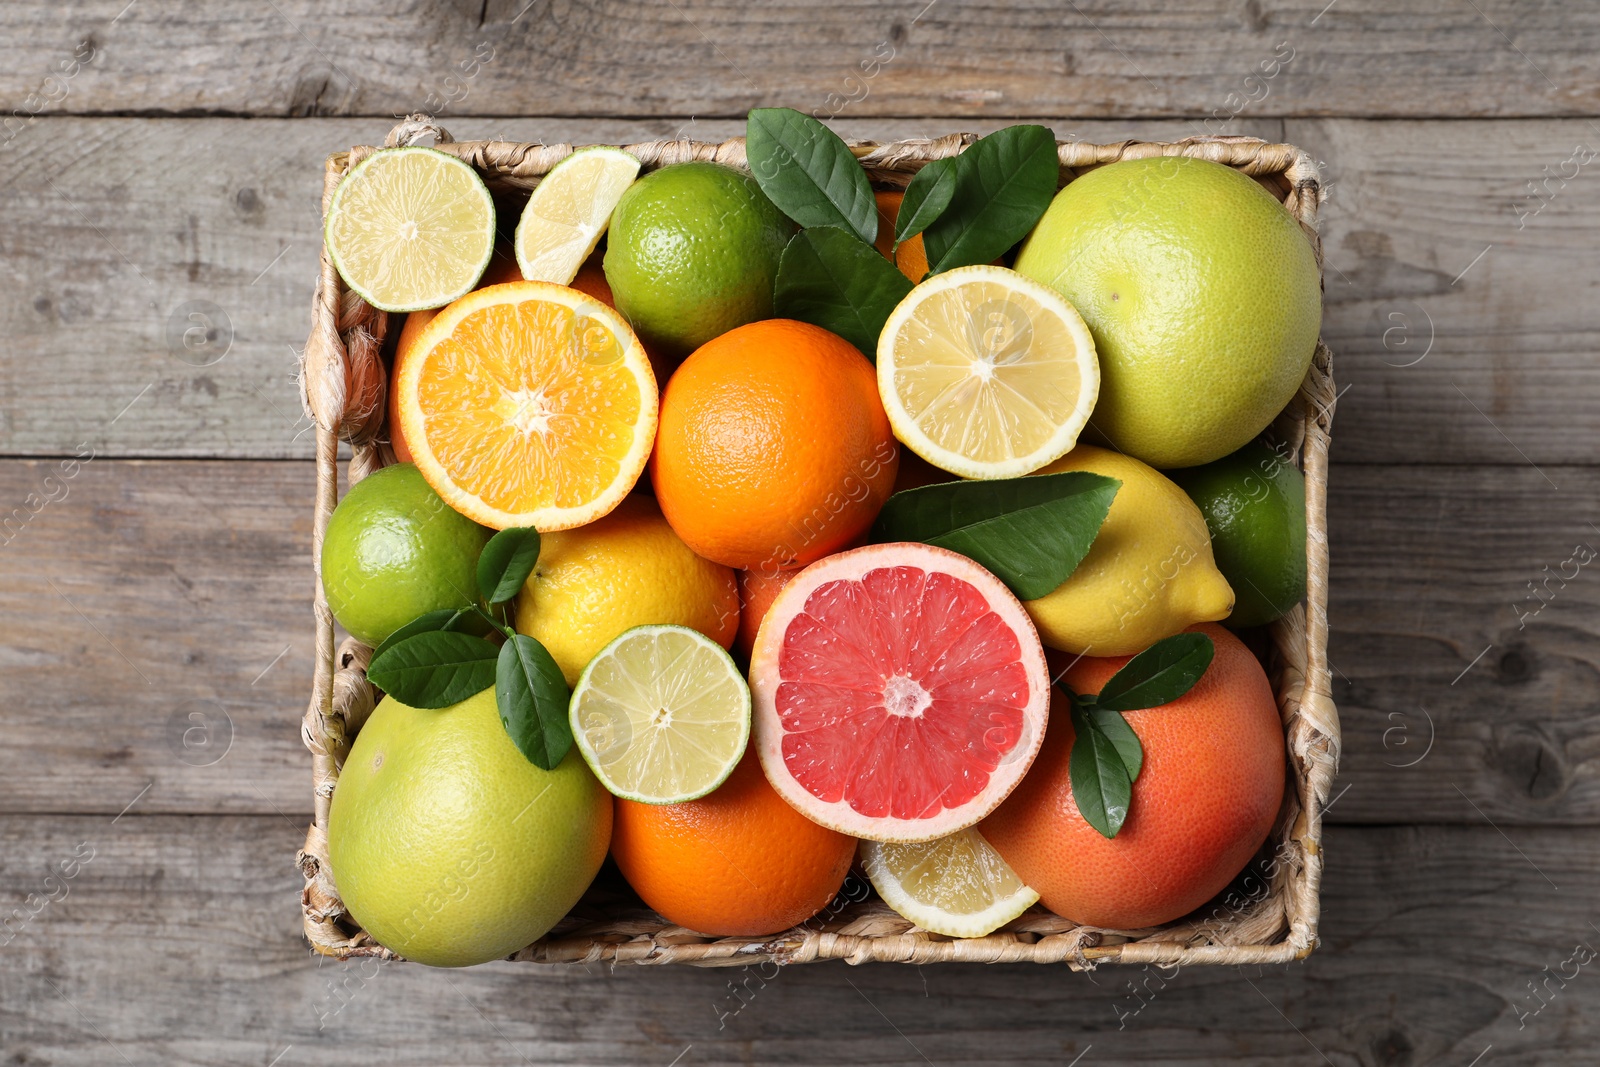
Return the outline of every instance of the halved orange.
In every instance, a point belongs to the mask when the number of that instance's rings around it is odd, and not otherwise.
[[[414,461],[430,485],[450,506],[481,524],[499,529],[530,526],[545,531],[573,528],[607,515],[631,489],[644,469],[653,444],[658,408],[657,386],[645,351],[621,315],[583,292],[549,283],[520,281],[475,290],[441,310],[400,358],[393,378],[401,427]]]

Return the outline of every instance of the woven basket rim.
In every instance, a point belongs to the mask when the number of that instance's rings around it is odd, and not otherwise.
[[[545,938],[510,957],[535,962],[623,962],[728,966],[841,959],[851,962],[1064,962],[1076,970],[1108,963],[1173,965],[1278,963],[1305,957],[1318,943],[1322,819],[1340,753],[1340,734],[1327,660],[1327,585],[1326,478],[1332,416],[1336,401],[1329,349],[1319,340],[1307,378],[1271,431],[1297,462],[1306,477],[1308,576],[1306,602],[1270,628],[1276,697],[1284,723],[1290,776],[1259,898],[1213,907],[1151,931],[1116,931],[1080,926],[1037,907],[985,939],[949,939],[914,928],[872,896],[853,901],[846,893],[811,921],[783,934],[758,938],[711,938],[671,925],[638,905],[593,919],[573,913]],[[339,442],[351,445],[350,483],[393,460],[383,430],[382,388],[386,373],[381,355],[389,318],[344,288],[324,247],[302,367],[305,409],[316,424],[317,486],[312,548],[317,649],[312,697],[302,723],[302,739],[312,754],[315,815],[297,859],[305,878],[302,905],[305,934],[316,952],[336,957],[398,958],[357,927],[341,905],[328,861],[326,826],[339,763],[374,703],[374,694],[364,675],[370,649],[349,638],[335,649],[333,621],[322,592],[319,548],[337,497]],[[1246,137],[1193,137],[1174,142],[1128,140],[1106,144],[1057,141],[1063,185],[1088,169],[1121,159],[1174,155],[1213,160],[1251,175],[1275,194],[1302,225],[1323,265],[1316,223],[1323,191],[1318,163],[1299,147]],[[436,147],[473,165],[493,189],[528,189],[579,145],[493,141],[457,142],[428,116],[410,115],[390,132],[384,145],[415,144],[431,134]],[[876,187],[901,188],[923,164],[962,152],[978,135],[956,132],[935,138],[849,144]],[[699,158],[747,169],[743,137],[722,141],[660,140],[614,146],[638,156],[646,170]],[[379,147],[357,146],[330,154],[325,163],[323,212],[342,174]]]

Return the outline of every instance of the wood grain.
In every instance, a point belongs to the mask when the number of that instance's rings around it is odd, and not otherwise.
[[[1600,279],[1593,251],[1600,230],[1600,128],[1590,122],[1358,123],[1320,120],[1288,122],[1285,137],[1324,161],[1331,194],[1320,216],[1327,263],[1324,335],[1334,352],[1342,395],[1333,439],[1338,462],[1593,463],[1600,459],[1600,368],[1595,358],[1600,312],[1591,296]]]
[[[665,6],[612,0],[421,0],[399,5],[360,0],[331,7],[308,0],[211,2],[202,16],[174,3],[90,0],[64,20],[58,4],[24,0],[0,5],[0,100],[6,110],[94,113],[383,116],[439,108],[484,115],[740,115],[754,106],[827,107],[830,94],[856,98],[865,115],[1007,115],[1049,113],[1101,117],[1209,115],[1236,94],[1275,115],[1452,116],[1541,116],[1593,113],[1600,98],[1589,61],[1600,30],[1600,15],[1585,6],[1509,0],[1480,5],[1392,5],[1373,0],[1291,3],[1270,0],[1056,4],[1041,0],[1003,4],[917,1],[888,5],[861,0],[819,6],[792,0],[755,5],[727,0],[687,0]],[[1277,53],[1294,57],[1269,80],[1245,81]]]
[[[216,1063],[366,1065],[452,1062],[478,1064],[872,1064],[1109,1063],[1200,1065],[1468,1063],[1492,1043],[1492,1064],[1587,1065],[1600,1034],[1600,981],[1568,961],[1578,943],[1597,951],[1590,888],[1600,873],[1600,830],[1520,829],[1509,842],[1489,827],[1334,828],[1328,834],[1322,947],[1309,960],[1277,971],[1201,968],[1180,972],[1111,968],[1084,975],[1059,968],[818,964],[780,971],[573,967],[497,964],[452,973],[406,964],[317,963],[298,934],[298,876],[290,861],[302,831],[276,816],[193,818],[138,814],[125,817],[0,817],[0,906],[13,913],[0,986],[0,1039],[11,1063],[212,1065]],[[1528,986],[1547,980],[1542,1009]]]
[[[15,194],[0,200],[0,227],[16,252],[0,261],[0,280],[12,296],[0,305],[9,358],[0,362],[0,455],[69,455],[85,440],[108,455],[306,458],[311,448],[292,375],[304,336],[320,233],[316,216],[322,156],[337,146],[381,139],[386,120],[301,121],[49,119],[19,136],[0,171]],[[1600,459],[1600,373],[1593,355],[1600,314],[1589,294],[1600,278],[1591,250],[1600,230],[1600,159],[1580,172],[1524,221],[1526,185],[1546,167],[1559,174],[1576,144],[1600,145],[1589,122],[1379,122],[1324,120],[1241,124],[1249,132],[1301,142],[1326,163],[1333,194],[1324,211],[1328,272],[1325,330],[1344,387],[1334,439],[1335,462],[1588,463]],[[528,119],[455,122],[457,136],[624,141],[678,135],[717,139],[740,132],[737,121]],[[836,124],[846,136],[887,139],[966,127],[982,132],[1000,121],[952,117],[923,120],[847,119]],[[1057,135],[1094,140],[1182,137],[1196,128],[1185,122],[1057,123]],[[217,362],[200,367],[223,345],[185,347],[205,335],[193,313],[227,325],[232,344]]]
[[[310,688],[309,525],[314,470],[302,462],[94,460],[0,550],[0,615],[27,621],[0,636],[10,698],[0,709],[0,812],[117,811],[148,784],[141,810],[309,814],[309,757],[299,743],[297,722]],[[1551,467],[1558,489],[1529,467],[1347,466],[1335,468],[1330,489],[1334,689],[1346,745],[1333,822],[1417,822],[1577,824],[1600,823],[1600,726],[1593,703],[1600,627],[1600,561],[1567,563],[1578,544],[1600,553],[1600,470]],[[60,472],[53,461],[0,461],[0,500],[18,506]]]

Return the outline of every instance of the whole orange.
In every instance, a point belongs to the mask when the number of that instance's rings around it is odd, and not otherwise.
[[[750,657],[759,627],[777,595],[801,569],[786,569],[740,570],[737,574],[738,588],[741,605],[739,627],[735,640],[737,648],[746,659]]]
[[[1266,673],[1244,644],[1221,626],[1205,622],[1190,629],[1212,637],[1216,653],[1205,675],[1187,694],[1168,705],[1124,714],[1143,747],[1143,762],[1123,827],[1113,839],[1104,838],[1083,819],[1072,796],[1068,761],[1075,736],[1065,697],[1056,696],[1043,747],[1022,784],[978,828],[1048,909],[1075,922],[1118,929],[1137,929],[1176,920],[1199,907],[1226,887],[1262,845],[1280,808],[1285,779],[1285,738]],[[1130,657],[1082,658],[1066,671],[1064,682],[1078,694],[1094,694]]]
[[[677,804],[649,805],[616,798],[611,850],[621,872],[645,903],[672,923],[705,934],[717,936],[761,936],[787,930],[816,914],[835,896],[848,873],[855,853],[855,839],[818,825],[795,811],[768,783],[751,748],[725,783],[704,798]]]
[[[867,530],[892,490],[898,465],[898,448],[879,399],[874,368],[850,343],[818,326],[774,318],[743,325],[702,345],[676,370],[662,395],[652,474],[656,498],[677,535],[699,555],[731,567],[768,570],[802,566],[836,550]]]

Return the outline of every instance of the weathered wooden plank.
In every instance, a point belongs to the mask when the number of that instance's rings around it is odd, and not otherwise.
[[[1600,128],[1591,122],[1392,123],[1320,121],[1288,122],[1285,137],[1324,160],[1331,193],[1320,217],[1327,259],[1325,331],[1342,388],[1334,445],[1335,460],[1351,462],[1595,463],[1600,456],[1600,362],[1596,358],[1600,313],[1591,295],[1600,278],[1593,250],[1600,233]]]
[[[0,327],[9,341],[0,364],[0,455],[70,455],[81,441],[112,455],[308,457],[311,449],[292,374],[305,331],[317,253],[321,158],[333,147],[381,138],[386,122],[370,120],[299,121],[51,119],[23,135],[0,165],[0,179],[15,192],[0,201],[0,279],[12,297],[0,303]],[[1593,351],[1600,313],[1587,294],[1600,278],[1590,249],[1600,228],[1600,195],[1583,169],[1518,231],[1525,181],[1561,171],[1575,144],[1600,144],[1588,122],[1387,123],[1332,120],[1289,123],[1288,134],[1326,161],[1334,192],[1324,212],[1329,266],[1325,330],[1345,385],[1335,437],[1337,462],[1589,463],[1600,459],[1600,375]],[[736,120],[464,120],[457,135],[580,141],[682,135],[714,139],[739,132]],[[846,135],[881,139],[1000,124],[997,119],[839,121]],[[1056,123],[1057,134],[1095,140],[1184,136],[1193,122]],[[224,340],[208,343],[193,313],[223,327],[232,344],[217,362]],[[1240,125],[1267,138],[1285,136],[1283,123]]]
[[[316,963],[298,933],[293,855],[301,830],[276,817],[142,817],[137,810],[125,817],[0,817],[0,903],[11,915],[0,973],[0,1044],[14,1063],[312,1064],[656,1064],[813,1063],[877,1064],[1102,1063],[1197,1065],[1469,1063],[1492,1044],[1489,1064],[1591,1064],[1600,1016],[1600,988],[1583,964],[1600,946],[1586,889],[1600,873],[1600,830],[1515,830],[1509,842],[1487,827],[1335,828],[1328,834],[1321,949],[1307,961],[1277,971],[1195,968],[1178,972],[1108,967],[1090,975],[1028,966],[809,965],[781,971],[626,968],[551,969],[506,963],[447,973],[405,964]]]
[[[306,120],[302,121],[51,119],[20,135],[0,164],[0,284],[10,296],[0,303],[0,334],[8,338],[0,364],[0,455],[71,455],[82,441],[113,455],[311,457],[311,442],[293,375],[306,334],[319,248],[323,158],[355,143],[381,143],[390,120]],[[678,136],[716,140],[742,133],[742,122],[679,118],[642,121],[549,119],[472,120],[451,124],[456,137],[628,142]],[[892,139],[971,128],[983,133],[1004,121],[981,119],[840,121],[846,136]],[[1059,136],[1093,140],[1179,138],[1195,128],[1183,122],[1057,124]],[[1271,121],[1245,129],[1278,138],[1282,123]]]
[[[0,811],[117,811],[147,785],[143,811],[310,812],[309,763],[296,731],[311,671],[309,524],[314,471],[300,462],[115,461],[101,458],[63,482],[53,461],[0,461],[0,501],[25,510],[27,494],[58,495],[0,549],[0,617],[24,621],[0,635],[9,698],[0,709]],[[1414,821],[1578,824],[1600,822],[1600,727],[1594,704],[1600,589],[1588,557],[1600,549],[1600,470],[1551,467],[1556,489],[1532,469],[1348,465],[1335,468],[1330,492],[1334,690],[1344,723],[1345,755],[1332,822]]]
[[[6,111],[384,115],[441,108],[483,114],[741,114],[751,106],[830,107],[830,93],[870,115],[1061,113],[1094,116],[1208,115],[1250,98],[1279,115],[1504,116],[1592,113],[1599,97],[1588,62],[1600,30],[1596,12],[1584,6],[1505,0],[1479,6],[1398,6],[1374,0],[1088,4],[923,2],[887,5],[858,0],[819,7],[799,0],[753,5],[724,0],[692,0],[663,6],[612,0],[582,4],[541,0],[423,0],[400,6],[357,0],[331,5],[299,0],[259,5],[237,0],[208,4],[202,14],[176,3],[93,0],[64,18],[60,6],[29,0],[0,7],[0,98]]]

